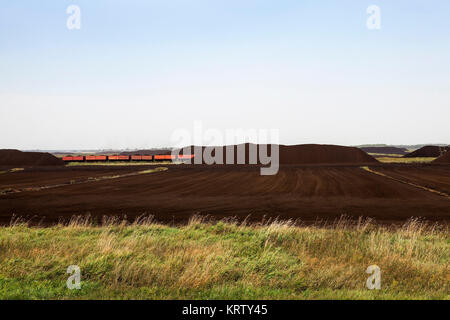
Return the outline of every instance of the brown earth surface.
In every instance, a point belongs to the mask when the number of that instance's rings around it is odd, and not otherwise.
[[[366,153],[359,148],[334,145],[302,144],[304,145],[276,145],[279,149],[279,164],[358,164],[379,163],[376,159]],[[233,161],[232,163],[238,163],[238,156],[239,148],[245,152],[243,158],[247,164],[250,163],[250,155],[252,150],[257,157],[254,163],[265,163],[260,160],[260,151],[264,155],[270,156],[273,145],[260,145],[246,143],[245,144],[219,147],[189,146],[182,149],[181,153],[195,155],[194,164],[196,159],[201,159],[198,154],[205,154],[205,148],[207,153],[214,157],[223,163],[229,163],[227,160],[227,148],[233,151],[230,157]],[[217,148],[222,152],[216,156],[214,148]]]
[[[18,150],[10,149],[0,149],[0,166],[53,166],[64,165],[64,162],[60,159],[48,153],[40,152],[23,152]]]
[[[407,150],[406,148],[402,148],[385,146],[386,147],[361,147],[360,149],[367,153],[386,154],[404,155],[407,154]]]
[[[450,195],[450,166],[436,166],[424,165],[422,166],[418,166],[413,169],[410,167],[403,166],[391,167],[382,167],[376,170],[387,175],[400,180],[411,183],[416,184]]]
[[[107,166],[92,166],[72,167],[68,166],[68,167],[57,168],[53,167],[27,167],[22,171],[0,174],[0,190],[11,188],[12,189],[17,189],[53,185],[66,183],[68,182],[91,178],[115,175],[116,174],[124,174],[137,171],[138,169],[128,166],[116,168],[112,168]],[[2,171],[2,167],[0,167],[0,171]],[[6,171],[8,168],[4,168]]]
[[[439,157],[448,150],[450,149],[450,147],[449,146],[445,147],[435,146],[426,146],[419,149],[405,155],[403,156],[407,158],[422,157]]]
[[[251,221],[260,221],[264,218],[299,219],[307,223],[319,220],[332,220],[344,215],[355,219],[360,216],[371,217],[382,223],[400,223],[412,217],[423,217],[428,220],[448,223],[450,219],[450,198],[407,184],[409,180],[448,193],[450,184],[450,166],[436,165],[387,165],[375,163],[370,169],[398,178],[401,182],[363,170],[360,166],[346,165],[333,166],[287,165],[281,166],[278,174],[273,176],[261,176],[258,166],[239,166],[169,165],[167,171],[78,184],[69,184],[59,187],[36,191],[27,191],[0,195],[0,223],[9,223],[13,215],[31,218],[36,222],[55,223],[76,214],[82,215],[90,213],[94,218],[106,215],[125,215],[131,220],[140,215],[151,214],[159,221],[169,223],[184,223],[194,214],[204,214],[216,219],[227,217],[247,218]],[[146,168],[114,167],[94,167],[89,168],[67,167],[49,169],[39,168],[27,169],[21,172],[9,172],[0,175],[0,189],[50,185],[88,177],[127,173],[133,170],[140,171]]]
[[[437,163],[450,164],[450,152],[448,151],[446,152],[441,156],[433,161],[435,163]]]

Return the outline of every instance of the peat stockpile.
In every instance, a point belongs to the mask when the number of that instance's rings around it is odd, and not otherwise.
[[[407,154],[407,150],[406,148],[402,148],[385,146],[386,147],[361,147],[360,149],[367,153],[387,154],[403,155]]]
[[[404,156],[405,158],[426,157],[439,157],[448,150],[450,149],[450,147],[449,146],[445,147],[435,146],[425,146],[413,152],[409,153]]]
[[[450,163],[450,151],[445,152],[442,156],[441,156],[433,161],[433,163]]]
[[[353,147],[330,145],[304,144],[306,145],[300,145],[288,146],[280,145],[280,163],[285,164],[350,164],[373,163],[377,163],[377,160],[360,149]]]
[[[377,163],[377,160],[360,149],[355,147],[351,147],[332,145],[303,144],[305,145],[295,145],[289,146],[283,145],[279,145],[279,164],[356,164]],[[197,153],[200,149],[203,155],[204,155],[207,148],[206,153],[210,153],[212,157],[222,159],[222,163],[229,163],[226,159],[226,148],[233,148],[234,152],[234,164],[240,164],[237,160],[238,150],[245,150],[245,164],[250,164],[250,151],[258,155],[257,160],[257,165],[265,161],[260,161],[259,154],[261,147],[267,148],[261,153],[266,155],[271,158],[271,145],[259,145],[246,143],[240,145],[217,147],[222,150],[222,155],[216,155],[214,147],[197,147],[191,146],[184,148],[181,153],[192,154],[198,159]],[[202,163],[205,163],[204,158]]]
[[[129,151],[121,152],[120,155],[169,155],[171,154],[171,150],[165,149],[150,149],[148,150],[143,150]]]
[[[60,159],[48,153],[38,152],[23,152],[18,150],[10,149],[0,149],[0,165],[9,166],[51,166],[64,165],[64,162]]]

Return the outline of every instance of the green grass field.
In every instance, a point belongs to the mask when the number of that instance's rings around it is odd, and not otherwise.
[[[251,225],[221,222],[208,224],[195,217],[188,225],[176,227],[160,225],[147,220],[132,224],[109,221],[100,226],[94,226],[84,219],[75,219],[69,224],[45,228],[28,226],[18,223],[0,229],[0,299],[449,299],[450,284],[449,253],[450,240],[447,227],[431,226],[412,221],[394,230],[364,222],[354,226],[343,220],[327,227],[297,227],[288,222],[249,226]],[[366,289],[366,267],[377,264],[381,269],[381,290]],[[69,290],[66,286],[68,265],[79,265],[81,272],[81,290]]]

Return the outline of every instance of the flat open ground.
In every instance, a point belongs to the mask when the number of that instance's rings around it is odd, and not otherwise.
[[[450,221],[450,198],[444,194],[450,194],[450,166],[425,164],[379,164],[369,168],[395,179],[369,172],[357,166],[282,166],[276,176],[260,176],[258,167],[246,166],[161,165],[169,170],[131,176],[120,176],[148,169],[144,167],[118,166],[111,167],[99,166],[33,168],[0,174],[0,223],[9,223],[13,215],[31,218],[37,222],[42,220],[49,224],[74,215],[90,214],[95,217],[105,215],[126,215],[130,219],[143,214],[154,215],[157,221],[169,223],[185,223],[193,214],[206,214],[218,219],[231,216],[243,219],[250,215],[250,221],[260,221],[264,218],[299,219],[307,223],[319,220],[332,220],[342,215],[353,217],[365,216],[375,218],[378,222],[390,223],[403,222],[413,216],[446,223]],[[429,188],[440,193],[432,192],[423,188]],[[106,176],[115,178],[102,180]],[[147,168],[154,169],[155,165]]]

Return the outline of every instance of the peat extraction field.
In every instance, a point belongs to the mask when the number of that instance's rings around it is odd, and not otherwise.
[[[446,164],[373,164],[368,166],[356,165],[281,165],[278,174],[271,176],[260,176],[259,166],[243,165],[189,165],[131,166],[85,166],[27,167],[22,170],[3,168],[0,177],[0,222],[7,225],[13,217],[21,217],[34,223],[53,224],[76,215],[89,215],[95,218],[106,216],[125,216],[130,221],[141,215],[153,215],[157,221],[170,224],[186,223],[192,215],[207,215],[214,220],[232,217],[242,220],[257,222],[269,219],[290,219],[308,223],[331,221],[343,215],[353,219],[360,217],[370,217],[381,223],[402,223],[412,217],[420,217],[428,221],[446,223],[450,220],[450,166]]]
[[[57,300],[146,300],[138,302],[99,303],[99,315],[136,312],[139,307],[151,318],[161,314],[170,319],[289,319],[294,315],[332,313],[346,317],[355,314],[354,304],[331,301],[304,303],[298,300],[450,300],[450,58],[450,1],[239,1],[54,1],[4,1],[0,21],[1,38],[0,143],[0,302],[15,314],[27,309],[25,303],[5,303],[1,300],[52,300],[32,304],[34,314],[42,304],[45,316],[85,308]],[[399,314],[416,313],[411,304],[398,304]],[[367,310],[386,310],[375,302],[361,306]]]

